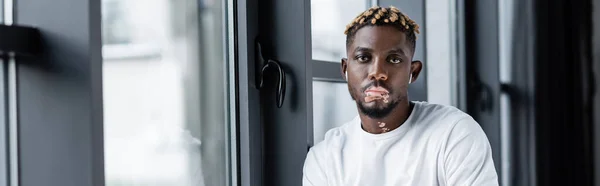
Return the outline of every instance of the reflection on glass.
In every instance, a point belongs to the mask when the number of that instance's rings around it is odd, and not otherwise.
[[[226,70],[223,47],[226,42],[225,33],[224,3],[217,1],[193,0],[102,0],[103,34],[103,78],[105,161],[106,186],[197,186],[226,185],[228,177],[227,166],[227,107]]]
[[[345,36],[343,33],[347,24],[356,17],[356,16],[367,8],[368,0],[311,0],[311,23],[312,45],[312,59],[317,60],[333,62],[340,62],[341,57],[346,57]]]
[[[346,83],[338,83],[318,81],[313,81],[313,125],[314,145],[323,140],[325,134],[329,129],[340,126],[354,118],[358,113],[355,101],[351,97],[348,91],[348,87]]]

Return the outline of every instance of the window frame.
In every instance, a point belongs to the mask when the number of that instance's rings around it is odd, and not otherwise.
[[[15,107],[9,107],[7,92],[8,82],[6,59],[0,65],[0,106],[0,120],[4,121],[0,128],[0,149],[5,149],[1,153],[11,152],[17,154],[18,161],[7,163],[15,167],[18,179],[11,182],[11,186],[24,185],[53,185],[70,186],[105,185],[104,164],[104,143],[102,69],[103,63],[102,55],[101,0],[58,0],[54,1],[36,0],[19,0],[19,4],[14,10],[17,24],[34,26],[41,31],[44,42],[43,51],[39,56],[18,58],[14,69]],[[229,185],[239,185],[238,162],[240,158],[237,153],[240,140],[237,129],[240,118],[235,108],[239,108],[239,94],[230,94],[227,98],[232,110],[227,115],[230,124],[226,139],[230,146],[228,159]],[[16,113],[15,123],[19,128],[15,150],[9,151],[4,140],[8,138],[5,131],[10,113]],[[238,85],[235,80],[237,68],[235,62],[236,57],[224,53],[227,57],[229,71],[228,92],[239,92]],[[227,36],[234,35],[237,25],[236,13],[228,11],[226,26],[232,26],[227,32]],[[226,47],[229,54],[234,54],[236,41],[231,38]],[[228,0],[227,10],[234,10],[237,0]],[[1,169],[0,177],[6,174]],[[137,57],[125,54],[120,56]],[[4,164],[0,160],[0,169]]]
[[[8,129],[9,125],[8,118],[8,98],[7,93],[8,89],[7,85],[8,81],[7,76],[8,75],[7,70],[8,58],[5,56],[1,56],[0,59],[0,186],[8,186],[10,182],[9,177],[10,177],[9,172],[9,146]],[[4,14],[5,12],[4,0],[0,0],[0,23],[3,24],[5,23],[5,18]]]

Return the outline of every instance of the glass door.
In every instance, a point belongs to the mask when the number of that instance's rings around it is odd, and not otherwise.
[[[212,0],[102,0],[103,72],[105,167],[106,186],[115,186],[126,185],[130,186],[171,185],[192,186],[231,185],[233,181],[231,147],[236,141],[231,141],[231,118],[235,117],[235,110],[230,107],[234,97],[230,83],[230,58],[226,55],[229,49],[228,2]]]

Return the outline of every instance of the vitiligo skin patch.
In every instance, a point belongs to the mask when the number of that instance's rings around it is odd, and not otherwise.
[[[389,102],[388,98],[390,97],[388,91],[384,89],[380,88],[379,89],[375,88],[365,91],[366,96],[364,99],[367,103],[382,99],[384,103],[388,103]],[[379,128],[381,128],[383,134],[384,133],[390,131],[390,130],[387,126],[386,128],[386,123],[382,122],[377,122]]]
[[[383,99],[384,104],[389,102],[388,97],[389,99],[389,94],[385,93],[386,94],[381,94],[368,92],[366,97],[365,98],[365,102],[368,102],[366,103],[372,102],[376,100]]]
[[[385,133],[389,131],[389,129],[387,128],[382,128],[382,133]]]
[[[379,126],[382,130],[382,133],[388,132],[389,130],[389,128],[385,127],[386,125],[386,123],[382,122],[378,122],[378,128]]]

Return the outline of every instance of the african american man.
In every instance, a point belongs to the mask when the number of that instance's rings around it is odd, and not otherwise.
[[[492,157],[491,148],[487,137],[477,122],[469,115],[453,107],[423,102],[409,102],[408,88],[417,78],[422,68],[422,63],[413,59],[419,26],[405,14],[394,7],[385,8],[375,6],[357,16],[345,29],[347,58],[341,59],[341,72],[347,81],[349,93],[358,107],[359,115],[349,122],[339,127],[331,129],[326,133],[324,140],[311,148],[304,163],[303,186],[364,186],[407,185],[423,186],[436,185],[498,185],[498,180]]]

